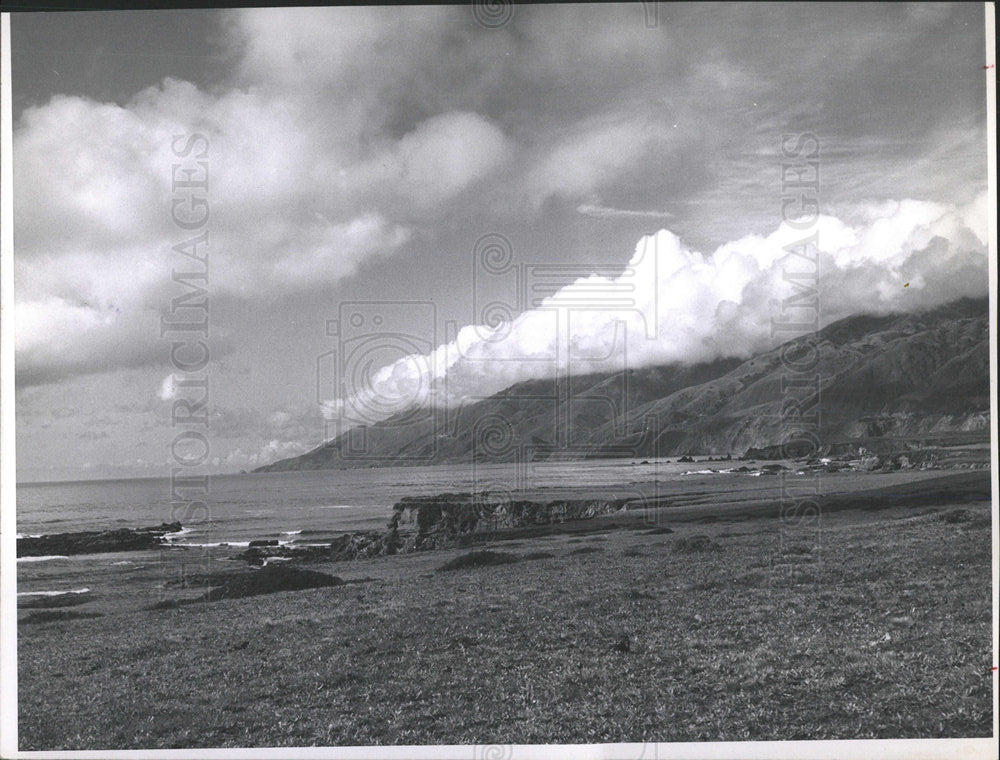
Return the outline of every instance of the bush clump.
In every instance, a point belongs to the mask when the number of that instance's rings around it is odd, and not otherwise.
[[[694,553],[714,550],[719,548],[718,544],[705,534],[696,534],[694,535],[680,538],[675,541],[673,545],[674,550],[683,553]]]
[[[267,565],[258,570],[248,572],[220,575],[221,584],[207,592],[200,600],[204,601],[243,598],[249,596],[340,585],[344,583],[341,578],[314,571],[278,565]]]
[[[94,597],[89,594],[61,594],[62,595],[36,597],[30,600],[18,599],[17,607],[22,610],[37,609],[47,609],[68,607],[82,605],[93,601]]]
[[[956,508],[944,513],[940,519],[947,523],[953,524],[967,522],[971,520],[972,516],[968,510],[960,508]]]
[[[486,550],[479,550],[460,555],[438,567],[439,571],[447,571],[497,565],[510,564],[518,561],[518,556],[513,554]]]
[[[84,612],[69,610],[54,609],[50,610],[44,610],[34,611],[18,622],[22,624],[26,624],[59,621],[74,619],[85,619],[103,617],[103,613],[91,612]]]

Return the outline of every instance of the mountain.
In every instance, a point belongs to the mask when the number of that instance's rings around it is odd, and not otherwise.
[[[988,440],[990,395],[988,300],[964,299],[926,312],[877,316],[865,314],[849,317],[746,360],[730,358],[692,365],[669,365],[566,378],[521,382],[493,396],[452,409],[414,409],[373,425],[356,428],[307,453],[259,468],[257,472],[442,463],[530,461],[603,457],[647,457],[689,454],[738,456],[749,451],[761,454],[782,444],[813,440],[823,449],[856,445],[872,439],[914,439],[973,432]]]

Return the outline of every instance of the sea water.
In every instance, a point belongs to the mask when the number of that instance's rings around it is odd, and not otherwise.
[[[171,501],[170,478],[18,484],[16,498],[18,536],[153,526],[166,522],[181,521],[183,530],[168,536],[171,545],[185,550],[135,552],[20,558],[16,566],[19,598],[69,594],[106,597],[139,586],[149,587],[150,593],[183,562],[225,562],[254,539],[275,539],[283,543],[306,544],[353,530],[384,530],[395,503],[404,497],[452,492],[610,486],[680,478],[690,464],[620,460],[523,464],[445,465],[210,476],[207,493],[198,495],[207,505],[207,514],[197,521],[185,521],[182,509]]]
[[[571,462],[395,467],[211,476],[206,494],[198,493],[209,509],[195,521],[185,520],[182,502],[171,503],[170,478],[17,484],[17,529],[19,536],[154,526],[164,522],[181,521],[184,531],[171,539],[178,544],[245,543],[253,539],[305,540],[307,536],[385,527],[395,503],[405,496],[497,489],[514,490],[560,487],[606,486],[676,477],[688,469],[689,465],[653,461],[649,463],[618,459]]]

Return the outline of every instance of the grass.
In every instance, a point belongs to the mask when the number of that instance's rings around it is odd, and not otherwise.
[[[20,750],[401,744],[504,744],[988,736],[992,730],[990,552],[989,505],[963,503],[971,519],[954,523],[916,509],[846,510],[824,515],[820,530],[797,528],[765,516],[740,521],[741,535],[720,539],[735,523],[677,525],[671,540],[621,530],[607,534],[606,549],[581,562],[564,551],[543,562],[518,562],[531,556],[489,551],[429,552],[328,565],[346,580],[343,584],[150,611],[141,608],[143,594],[163,593],[176,602],[205,587],[152,589],[152,578],[95,600],[102,618],[64,618],[22,630],[18,643]],[[555,549],[568,540],[523,540],[523,544]]]

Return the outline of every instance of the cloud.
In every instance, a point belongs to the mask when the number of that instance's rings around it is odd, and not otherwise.
[[[192,195],[203,194],[208,209],[206,249],[211,276],[204,284],[209,298],[231,297],[247,301],[327,287],[355,274],[368,261],[399,254],[415,236],[413,227],[507,163],[514,147],[499,125],[472,110],[447,108],[402,128],[385,109],[382,88],[404,86],[414,61],[429,58],[418,33],[422,29],[435,38],[447,32],[440,9],[378,11],[341,8],[344,23],[331,24],[327,9],[232,14],[228,39],[239,62],[234,78],[216,90],[205,92],[191,83],[168,78],[121,105],[62,95],[24,111],[13,138],[17,181],[15,266],[18,382],[22,386],[77,374],[164,363],[168,352],[158,341],[158,316],[180,292],[171,271],[191,267],[170,249],[193,235],[178,226],[170,213],[175,202],[191,214]],[[178,190],[177,179],[205,177],[208,189]],[[178,156],[188,136],[203,134],[191,156]],[[213,354],[224,353],[213,335]]]
[[[423,212],[453,198],[476,182],[488,176],[509,158],[513,150],[509,140],[498,127],[478,114],[467,112],[447,112],[426,120],[371,160],[351,168],[347,173],[348,183],[358,185],[374,196],[390,187],[395,197],[404,199],[417,211]]]
[[[157,393],[157,397],[162,401],[167,401],[175,399],[177,395],[177,388],[174,375],[170,374],[163,379]]]
[[[619,179],[636,169],[645,158],[654,153],[670,153],[680,145],[680,140],[671,125],[652,115],[613,112],[588,120],[549,148],[537,167],[530,172],[526,180],[529,197],[537,207],[552,195],[574,199],[593,195],[595,191]]]
[[[247,9],[220,13],[227,69],[206,87],[169,77],[117,104],[64,94],[24,110],[14,132],[17,359],[19,386],[126,367],[165,366],[167,353],[158,342],[158,315],[177,294],[170,249],[185,237],[171,219],[176,135],[204,134],[208,139],[211,299],[286,298],[337,286],[374,263],[436,246],[456,225],[492,222],[529,229],[528,246],[543,250],[562,222],[543,218],[550,201],[563,201],[588,217],[638,222],[666,215],[644,209],[672,208],[671,227],[705,249],[774,218],[780,134],[823,127],[823,195],[830,203],[894,197],[968,200],[985,175],[981,97],[957,63],[976,57],[961,26],[972,12],[881,6],[811,13],[784,6],[735,6],[724,15],[700,7],[658,8],[658,26],[649,29],[643,7],[525,5],[503,29],[484,30],[459,6]],[[947,31],[957,44],[917,44]],[[225,353],[221,333],[213,333],[213,356]],[[859,62],[880,76],[859,78]]]
[[[911,200],[855,207],[855,225],[825,214],[804,230],[784,222],[768,235],[749,235],[721,246],[709,256],[687,248],[678,236],[665,229],[641,239],[622,274],[617,277],[591,276],[580,278],[509,322],[492,326],[470,325],[459,330],[456,339],[424,357],[408,356],[378,370],[349,397],[329,401],[325,408],[326,417],[369,424],[409,403],[452,405],[489,395],[519,381],[569,372],[580,374],[671,362],[692,363],[733,356],[745,357],[791,338],[793,334],[772,335],[771,319],[781,319],[806,289],[814,287],[818,316],[822,325],[858,312],[881,313],[920,310],[966,296],[985,295],[989,263],[982,234],[986,210],[985,194],[964,208]],[[795,273],[805,274],[798,287],[791,282]]]
[[[624,209],[615,208],[593,203],[583,203],[577,206],[577,212],[583,215],[598,218],[631,218],[660,219],[674,217],[673,213],[665,211]]]

